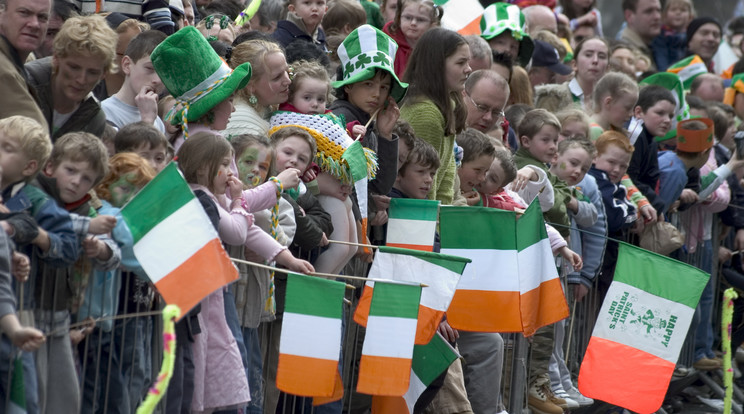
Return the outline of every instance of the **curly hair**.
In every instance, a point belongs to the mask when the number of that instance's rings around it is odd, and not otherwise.
[[[62,26],[54,40],[53,47],[54,56],[61,58],[80,55],[92,56],[100,59],[105,72],[110,72],[114,70],[118,37],[115,31],[107,24],[105,19],[98,15],[71,17]]]
[[[126,177],[126,180],[138,188],[142,188],[155,177],[156,173],[147,160],[135,153],[119,153],[110,158],[109,163],[109,171],[101,182],[95,189],[97,195],[101,199],[111,202],[112,200],[111,193],[109,187],[116,182],[122,177]]]

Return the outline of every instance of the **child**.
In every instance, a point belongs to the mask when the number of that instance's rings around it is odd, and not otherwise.
[[[559,143],[567,139],[588,139],[588,133],[590,121],[589,117],[582,111],[578,109],[565,109],[555,114],[561,125],[558,142]]]
[[[630,119],[633,114],[633,110],[638,99],[638,86],[636,82],[627,75],[617,72],[612,72],[606,74],[599,80],[594,88],[592,99],[594,114],[592,118],[594,122],[591,126],[591,138],[594,142],[600,134],[607,130],[623,131],[625,123]]]
[[[224,244],[241,246],[246,240],[248,228],[252,225],[252,218],[243,206],[242,199],[243,184],[232,174],[230,167],[233,157],[232,149],[229,143],[221,137],[202,131],[193,135],[178,151],[179,166],[186,180],[202,202],[220,236]],[[194,388],[191,411],[213,410],[245,404],[250,398],[248,385],[237,344],[226,321],[223,289],[219,289],[201,302],[202,308],[198,316],[201,333],[195,337],[193,346],[194,362]],[[232,202],[225,195],[230,192]]]
[[[623,41],[619,41],[612,45],[610,56],[610,70],[624,73],[632,78],[636,78],[636,55],[635,48],[628,43]]]
[[[325,33],[320,25],[327,9],[326,0],[289,0],[287,6],[286,20],[278,20],[276,29],[272,35],[274,39],[285,48],[291,43],[298,39],[312,43],[326,50],[326,44]]]
[[[434,176],[440,164],[436,151],[431,145],[424,141],[414,137],[411,141],[411,148],[406,147],[405,159],[399,165],[398,176],[392,190],[388,195],[392,198],[403,198],[426,199],[433,181]],[[405,142],[401,137],[400,142]]]
[[[121,128],[114,138],[114,145],[115,153],[133,152],[137,154],[148,161],[151,167],[158,173],[166,166],[169,160],[168,153],[169,144],[165,136],[153,126],[142,121],[129,124]]]
[[[417,42],[426,31],[433,27],[439,26],[443,12],[442,8],[438,7],[430,0],[403,0],[399,2],[400,12],[396,12],[394,20],[387,22],[383,28],[383,32],[390,36],[397,43],[398,47],[395,57],[395,74],[400,77],[405,71],[411,53]]]
[[[457,171],[460,183],[459,191],[465,198],[469,206],[483,206],[484,203],[479,193],[476,189],[485,179],[486,174],[494,159],[495,155],[495,149],[489,138],[479,131],[470,128],[457,136],[457,144],[463,148],[463,158],[460,166]]]
[[[163,85],[153,67],[150,56],[153,51],[166,37],[163,32],[156,30],[149,30],[139,34],[131,40],[121,61],[120,71],[125,75],[123,84],[118,92],[101,102],[101,106],[105,113],[108,123],[119,129],[131,123],[142,121],[149,125],[153,125],[162,133],[166,132],[163,122],[158,115],[158,94],[163,90]]]
[[[651,47],[658,71],[665,71],[668,67],[686,56],[687,52],[687,36],[686,32],[689,24],[696,15],[694,7],[690,0],[670,0],[665,2],[662,11],[662,24],[661,33],[652,40]]]
[[[81,375],[83,385],[82,412],[95,412],[95,407],[101,410],[132,412],[131,402],[133,395],[143,390],[129,386],[139,381],[128,382],[124,374],[129,368],[125,364],[132,359],[131,352],[124,351],[133,345],[135,338],[122,335],[122,329],[115,329],[113,320],[99,322],[87,342],[79,345],[78,349],[82,357],[84,370]],[[102,318],[114,316],[118,313],[121,289],[126,287],[123,279],[122,270],[132,271],[145,280],[147,276],[141,268],[133,253],[133,240],[130,232],[123,220],[118,220],[111,233],[112,237],[122,249],[121,268],[108,271],[94,270],[83,302],[77,315],[77,320],[82,321],[88,318]],[[96,188],[96,192],[103,206],[97,211],[101,215],[117,216],[121,208],[156,175],[146,160],[133,153],[115,154],[109,161],[109,171]],[[140,337],[135,340],[144,347],[145,338]],[[110,361],[110,364],[97,364],[96,361]],[[135,402],[142,395],[135,395]],[[106,388],[100,384],[110,384]]]

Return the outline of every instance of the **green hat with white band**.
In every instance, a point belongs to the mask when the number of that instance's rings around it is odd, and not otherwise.
[[[499,2],[490,5],[485,9],[480,21],[481,36],[488,41],[502,34],[505,30],[509,30],[513,38],[519,42],[519,51],[518,56],[520,65],[525,68],[532,57],[534,45],[532,40],[526,31],[526,19],[520,8],[516,5]]]
[[[708,70],[703,60],[697,55],[693,55],[671,65],[666,71],[677,74],[682,82],[685,90],[689,90],[695,78],[701,74],[708,73]]]
[[[154,67],[165,87],[176,100],[176,105],[166,115],[166,121],[176,125],[184,124],[184,133],[187,133],[187,123],[199,119],[218,104],[227,99],[236,91],[246,86],[251,76],[251,66],[247,62],[232,70],[212,48],[202,34],[193,25],[182,29],[171,35],[155,48],[150,57]]]
[[[406,94],[408,84],[400,81],[394,72],[394,60],[398,46],[388,35],[372,26],[365,24],[352,31],[344,40],[337,50],[337,54],[340,60],[344,78],[333,83],[333,87],[337,88],[374,78],[377,68],[390,73],[392,80],[390,95],[399,103]]]

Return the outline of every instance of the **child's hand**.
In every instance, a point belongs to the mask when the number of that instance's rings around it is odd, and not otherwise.
[[[74,346],[80,343],[88,334],[92,332],[95,327],[95,321],[91,316],[82,321],[86,324],[78,329],[74,329],[70,331],[70,338],[73,345]]]
[[[374,215],[374,216],[370,222],[370,226],[379,226],[383,225],[388,222],[388,215],[386,211],[387,210],[378,210]]]
[[[281,265],[291,271],[306,274],[314,273],[315,271],[314,267],[307,261],[295,258],[289,251],[285,249],[280,252],[275,258],[276,263]]]
[[[363,138],[366,134],[367,128],[362,125],[357,125],[359,124],[352,126],[352,139],[357,140]]]
[[[375,194],[371,196],[375,204],[376,209],[379,211],[383,210],[387,210],[389,208],[391,199],[390,197],[383,195]]]
[[[515,192],[518,192],[525,188],[529,181],[537,181],[539,178],[536,172],[529,166],[525,166],[517,171],[517,176],[512,183],[511,190]]]
[[[312,168],[308,168],[302,176],[301,179],[304,183],[308,183],[316,179],[317,177],[317,170]]]
[[[110,251],[107,245],[101,240],[92,236],[88,236],[83,240],[82,245],[86,257],[91,258],[97,258],[100,260],[107,260],[110,256]]]
[[[277,177],[280,181],[284,189],[296,188],[300,181],[300,171],[295,168],[287,168],[287,169],[278,174]]]
[[[580,26],[596,26],[597,22],[597,17],[595,12],[593,11],[592,11],[578,18],[577,19],[577,27]]]
[[[589,291],[588,287],[580,283],[578,284],[573,285],[573,292],[574,298],[577,302],[581,302],[582,300],[586,295]]]
[[[733,252],[729,249],[723,246],[719,246],[718,257],[718,259],[719,263],[723,263],[729,261],[733,255]]]
[[[400,111],[394,99],[389,96],[387,102],[387,107],[379,111],[378,113],[376,126],[379,134],[383,139],[392,140],[392,131],[400,115]]]
[[[567,247],[568,246],[563,246],[558,252],[564,259],[570,263],[574,271],[579,271],[583,266],[583,264],[581,256]]]
[[[241,198],[243,190],[243,185],[241,181],[234,176],[232,176],[227,179],[228,190],[230,194],[231,200],[237,200]]]
[[[37,329],[30,327],[22,327],[9,334],[9,336],[13,344],[25,352],[32,352],[37,350],[45,341],[45,337],[43,333]]]
[[[107,215],[100,215],[90,220],[90,223],[88,232],[95,235],[106,234],[110,233],[113,229],[117,223],[117,219],[113,216]]]
[[[12,274],[19,282],[24,282],[28,279],[30,272],[30,263],[29,258],[25,254],[13,251],[11,259]]]
[[[699,198],[697,193],[693,190],[686,188],[682,191],[679,200],[682,202],[686,204],[693,204],[697,202],[698,202]]]
[[[480,194],[476,191],[472,190],[467,192],[462,192],[463,198],[464,196],[469,206],[473,206],[477,204],[480,199]]]
[[[322,236],[319,245],[320,247],[324,247],[330,244],[330,243],[325,233],[323,231]]]
[[[578,213],[579,205],[578,206],[578,201],[575,197],[571,196],[569,200],[566,205],[566,206],[570,211],[574,213]]]
[[[149,124],[153,124],[158,114],[158,109],[157,105],[158,101],[158,95],[152,87],[145,85],[134,98],[136,105],[140,113],[142,121]]]
[[[644,224],[652,223],[656,222],[658,218],[656,209],[649,204],[640,208],[640,213],[644,220]]]

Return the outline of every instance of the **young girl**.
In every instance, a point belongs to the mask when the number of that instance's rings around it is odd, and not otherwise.
[[[432,199],[440,200],[443,204],[451,204],[455,194],[455,162],[454,155],[455,135],[464,129],[467,113],[461,92],[464,88],[464,83],[471,70],[468,62],[470,55],[469,47],[464,38],[456,32],[440,28],[435,28],[426,32],[418,43],[412,55],[403,79],[411,82],[404,105],[401,109],[401,118],[409,122],[418,137],[432,144],[438,152],[441,163],[428,197]]]
[[[394,20],[389,22],[383,27],[383,31],[396,41],[398,48],[395,58],[395,74],[401,77],[405,71],[410,56],[414,48],[419,40],[426,31],[439,25],[443,12],[441,8],[436,6],[431,0],[397,0],[397,6]]]
[[[651,44],[651,48],[655,62],[659,71],[664,71],[671,65],[684,58],[687,54],[687,36],[686,31],[689,24],[696,16],[694,6],[690,0],[669,0],[664,3],[662,14],[662,26],[660,35],[654,38]]]
[[[568,84],[568,88],[573,98],[573,101],[580,104],[584,110],[590,110],[592,101],[591,99],[595,85],[604,75],[607,69],[609,62],[609,46],[606,40],[602,38],[595,37],[586,39],[578,44],[574,52],[575,57],[574,61],[575,77]]]
[[[628,43],[621,41],[612,45],[611,50],[609,68],[613,71],[617,71],[625,73],[625,74],[634,78],[636,77],[636,55],[635,48]]]

